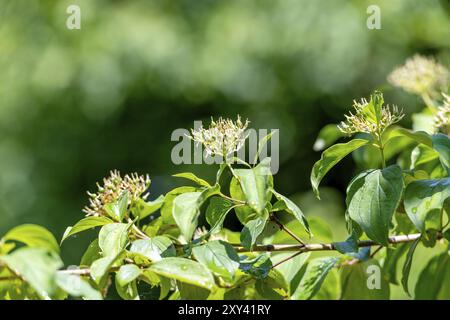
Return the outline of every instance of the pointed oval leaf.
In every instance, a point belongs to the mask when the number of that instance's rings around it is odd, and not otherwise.
[[[271,190],[273,187],[273,180],[270,169],[270,158],[265,158],[255,167],[251,169],[234,169],[235,178],[238,180],[239,184],[249,206],[259,214],[261,215],[267,204],[271,199]]]
[[[215,285],[213,276],[203,265],[195,261],[184,258],[172,257],[168,257],[156,262],[149,267],[149,270],[159,275],[204,288],[211,290]]]
[[[310,179],[313,190],[317,197],[319,198],[319,192],[318,188],[321,181],[328,171],[346,156],[353,151],[367,144],[370,140],[362,139],[354,139],[346,143],[342,143],[334,145],[324,151],[321,156],[321,159],[315,163],[312,170]]]
[[[141,269],[137,266],[133,264],[127,264],[121,266],[116,274],[116,279],[117,283],[121,286],[125,286],[133,281],[139,277],[141,273]]]
[[[373,259],[363,262],[345,266],[341,270],[341,284],[342,288],[341,297],[342,300],[387,300],[390,296],[390,286],[381,273],[381,268],[379,264],[376,260]]]
[[[403,177],[401,168],[397,165],[393,165],[382,170],[372,170],[366,171],[357,176],[350,184],[347,190],[348,213],[351,219],[357,223],[367,235],[371,239],[383,245],[388,245],[388,234],[392,217],[398,205],[401,198],[403,187]]]
[[[233,280],[236,272],[239,268],[239,257],[234,248],[228,243],[221,241],[209,241],[208,243],[193,248],[192,252],[196,260],[205,266],[212,272],[218,276],[220,276],[229,281]]]
[[[62,238],[61,243],[66,239],[71,236],[80,232],[94,228],[98,226],[102,226],[113,222],[112,220],[106,217],[101,216],[97,217],[95,216],[91,216],[82,219],[79,221],[73,226],[67,228]]]
[[[45,228],[41,226],[32,224],[24,224],[11,229],[3,238],[4,241],[9,240],[21,242],[25,244],[30,247],[38,247],[47,249],[57,253],[59,253],[60,249],[56,240],[52,233]]]
[[[425,223],[429,212],[436,209],[440,210],[444,207],[444,203],[450,196],[450,178],[445,179],[425,180],[419,180],[409,183],[405,190],[404,203],[405,210],[411,220],[420,232],[425,231]]]
[[[95,260],[92,264],[90,268],[90,273],[91,277],[97,285],[104,284],[110,269],[116,261],[120,255],[121,254],[114,256],[108,256]]]
[[[36,292],[42,299],[46,299],[51,298],[56,291],[56,285],[55,278],[56,272],[62,265],[62,261],[54,252],[41,248],[23,247],[8,255],[0,257],[0,261],[7,265],[12,270],[17,274],[19,274]]]
[[[139,217],[139,219],[143,219],[161,208],[164,202],[164,196],[160,195],[158,198],[152,201],[146,201],[142,199],[140,199],[134,203],[131,209],[131,213],[132,213],[134,217]]]
[[[221,197],[212,197],[206,211],[206,219],[211,227],[210,232],[212,234],[219,232],[222,228],[223,223],[227,214],[235,207],[232,201]]]
[[[190,241],[194,232],[198,225],[198,218],[200,214],[200,208],[205,201],[210,197],[220,192],[220,185],[215,185],[214,187],[206,189],[201,192],[189,192],[181,194],[174,199],[173,204],[173,217],[180,230],[186,241]]]
[[[409,248],[404,264],[402,270],[402,276],[401,281],[403,288],[408,295],[409,295],[409,284],[408,286],[409,276],[412,264],[413,256],[419,242],[420,242],[420,237],[413,242]]]
[[[140,254],[144,256],[152,261],[158,261],[166,257],[171,257],[176,255],[175,247],[170,239],[164,236],[157,236],[150,239],[145,239],[137,240],[132,243],[130,248],[130,252]]]
[[[335,124],[328,124],[321,129],[313,146],[313,150],[316,151],[321,151],[330,146],[340,138],[345,136],[346,134],[339,130],[338,126]]]
[[[319,290],[321,285],[325,279],[328,273],[334,266],[338,260],[337,258],[329,257],[323,258],[317,258],[308,263],[306,271],[301,280],[299,285],[294,293],[292,294],[291,299],[296,300],[308,300],[312,298]]]
[[[308,222],[305,217],[303,213],[297,205],[292,201],[288,198],[280,194],[274,190],[272,188],[272,192],[278,200],[282,202],[285,206],[284,211],[288,212],[288,213],[293,215],[302,225],[308,233],[308,234],[312,234],[311,233]]]
[[[117,256],[125,247],[128,241],[128,232],[130,225],[122,223],[111,223],[113,224],[108,224],[102,227],[99,233],[99,245],[102,250],[103,256]]]
[[[112,218],[116,221],[121,222],[125,216],[127,209],[130,195],[128,191],[127,190],[123,192],[122,192],[117,200],[111,203],[108,203],[104,206],[105,210],[111,218]]]
[[[265,227],[267,220],[268,215],[267,214],[265,215],[257,218],[253,220],[251,220],[245,224],[243,230],[241,231],[240,240],[242,245],[245,249],[250,250],[260,234],[262,233]]]
[[[439,157],[441,161],[442,164],[446,166],[448,172],[449,169],[450,171],[450,139],[447,135],[441,134],[436,134],[432,136],[432,147],[439,153]]]
[[[206,181],[198,177],[194,174],[190,172],[187,172],[183,173],[179,173],[172,176],[177,177],[188,179],[196,183],[200,186],[211,188],[212,186]]]
[[[445,277],[447,269],[450,263],[450,256],[446,250],[442,254],[432,257],[420,274],[417,282],[415,288],[415,300],[436,300],[438,296],[440,289],[444,285],[443,281]]]
[[[88,282],[77,275],[70,274],[62,272],[58,272],[56,276],[56,282],[58,286],[70,295],[74,297],[80,297],[87,300],[103,300],[102,295],[98,291],[91,287],[91,286]]]
[[[169,224],[175,224],[175,221],[173,215],[172,216],[173,210],[173,202],[176,197],[184,193],[193,192],[199,191],[197,190],[199,189],[194,187],[188,186],[182,186],[184,187],[179,187],[172,190],[165,195],[164,202],[161,208],[161,215],[164,223]]]

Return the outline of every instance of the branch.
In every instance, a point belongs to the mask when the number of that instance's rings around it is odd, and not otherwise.
[[[298,242],[303,245],[305,244],[301,239],[285,226],[284,227],[283,223],[279,220],[273,215],[271,215],[270,218],[270,220],[277,224],[280,229],[281,230],[285,231],[288,234],[294,239]]]
[[[319,251],[331,251],[336,250],[334,243],[323,244],[319,243],[320,244],[285,244],[263,245],[254,245],[251,251],[264,252],[296,252],[295,254],[280,262],[277,264],[280,264],[304,252]],[[421,233],[416,233],[417,234],[399,235],[389,237],[388,242],[391,244],[405,243],[414,241],[420,237]],[[60,270],[57,272],[68,274],[83,276],[90,276],[90,268],[84,268],[82,269],[70,269]],[[358,247],[380,246],[379,244],[371,240],[362,240],[358,242]],[[238,252],[249,252],[249,250],[237,244],[232,244]],[[11,275],[13,276],[0,277],[0,281],[5,280],[11,280],[20,277],[16,275]],[[117,271],[117,268],[113,268],[109,271]],[[442,238],[442,234],[438,235],[438,239]]]
[[[302,252],[319,251],[330,251],[337,250],[333,243],[323,244],[319,244],[284,244],[262,245],[254,245],[251,251],[267,251],[271,252],[275,251],[279,252],[292,251]],[[388,242],[391,244],[395,244],[415,241],[417,239],[422,235],[418,233],[416,234],[401,235],[393,236],[389,237]],[[371,240],[359,240],[358,243],[358,247],[366,247],[380,245],[376,242]],[[239,245],[235,245],[235,249],[239,252],[248,252],[249,250]]]

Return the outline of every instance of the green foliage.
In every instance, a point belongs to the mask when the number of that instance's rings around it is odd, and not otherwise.
[[[414,254],[419,245],[432,253],[415,279],[414,298],[433,299],[446,296],[448,289],[442,284],[448,275],[449,261],[448,249],[442,252],[441,246],[449,246],[449,219],[448,136],[408,130],[389,126],[403,115],[386,107],[381,92],[371,96],[370,102],[361,102],[357,115],[347,116],[348,124],[343,127],[347,133],[362,129],[364,137],[329,146],[311,170],[311,183],[315,195],[319,195],[318,188],[325,175],[340,161],[352,152],[378,154],[378,160],[364,162],[365,156],[358,158],[361,164],[347,188],[346,217],[349,233],[344,241],[334,241],[334,224],[327,221],[327,212],[322,218],[306,215],[302,209],[304,202],[292,199],[276,191],[268,156],[253,165],[243,162],[222,164],[218,167],[216,184],[211,184],[189,172],[174,175],[196,185],[178,187],[148,202],[145,192],[150,180],[136,175],[123,179],[114,171],[97,193],[90,195],[93,200],[86,216],[65,231],[61,241],[100,226],[97,238],[87,248],[77,268],[63,268],[58,243],[45,228],[34,225],[17,226],[0,239],[0,298],[5,299],[63,299],[67,298],[96,299],[111,298],[111,285],[120,298],[127,300],[147,299],[141,285],[151,286],[154,298],[165,299],[390,299],[392,287],[398,287],[401,272],[401,285],[407,294],[413,281],[409,275],[416,265]],[[227,216],[235,216],[241,224],[241,232],[232,231],[223,226]],[[342,136],[328,128],[322,134],[327,146]],[[405,151],[388,147],[400,142],[410,147]],[[261,141],[270,141],[270,135]],[[421,233],[413,233],[415,228]]]
[[[59,253],[60,251],[58,244],[54,236],[46,229],[40,226],[36,225],[28,224],[24,224],[16,227],[12,229],[3,236],[3,241],[16,241],[21,242],[30,247],[39,247],[47,249],[56,253]]]
[[[296,290],[293,294],[291,298],[297,300],[304,300],[311,299],[319,290],[321,285],[330,271],[338,260],[337,258],[330,258],[321,258],[315,259],[308,263],[308,265],[299,285]]]
[[[350,218],[358,224],[367,235],[371,239],[381,244],[388,245],[388,237],[391,221],[394,213],[399,203],[403,188],[403,180],[401,167],[394,165],[381,170],[370,170],[362,173],[352,180],[347,190],[347,211]]]
[[[352,152],[365,145],[370,142],[369,140],[361,139],[355,139],[346,143],[342,143],[336,144],[327,149],[323,152],[320,160],[314,164],[311,174],[311,184],[314,191],[317,197],[319,197],[319,192],[318,188],[321,181],[328,171],[346,156]]]
[[[425,232],[425,223],[430,212],[434,210],[440,211],[444,209],[444,204],[450,196],[450,178],[444,178],[446,179],[424,180],[419,180],[409,183],[405,191],[404,202],[406,212],[413,223],[420,232]]]

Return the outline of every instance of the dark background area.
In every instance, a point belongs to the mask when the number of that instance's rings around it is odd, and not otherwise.
[[[151,175],[151,199],[181,183],[170,175],[188,170],[212,180],[217,167],[203,165],[177,166],[171,162],[171,132],[178,128],[191,128],[194,120],[208,121],[212,115],[236,118],[237,113],[251,121],[251,128],[280,128],[280,169],[274,180],[279,191],[294,197],[307,214],[342,215],[345,187],[352,175],[352,161],[349,157],[333,171],[325,181],[324,201],[313,200],[309,182],[310,169],[320,155],[311,148],[322,125],[339,122],[351,106],[352,100],[367,96],[375,89],[383,90],[386,102],[401,106],[408,115],[423,108],[419,99],[387,85],[386,77],[393,68],[415,53],[434,55],[443,65],[450,66],[450,2],[434,0],[406,0],[364,1],[360,0],[206,1],[88,1],[52,1],[0,0],[0,234],[21,223],[37,223],[49,228],[59,239],[67,226],[83,217],[81,210],[87,203],[86,190],[95,190],[95,182],[101,180],[112,169]],[[90,238],[83,235],[63,244],[63,256],[68,264],[77,263]],[[75,3],[81,7],[81,30],[66,29],[67,6]],[[381,7],[381,30],[370,30],[366,27],[367,7],[373,3]],[[408,126],[411,118],[407,116],[402,122]]]

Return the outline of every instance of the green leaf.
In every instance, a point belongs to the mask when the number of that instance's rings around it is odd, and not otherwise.
[[[436,134],[432,136],[432,147],[439,153],[439,157],[443,165],[445,165],[448,171],[450,168],[450,140],[448,136],[443,134]]]
[[[240,239],[241,243],[245,249],[250,250],[260,234],[262,233],[266,224],[267,218],[267,213],[265,216],[257,218],[253,220],[251,220],[245,224],[240,236]]]
[[[335,124],[328,124],[321,129],[315,142],[313,146],[313,150],[316,151],[321,151],[326,148],[333,144],[335,142],[340,138],[345,136],[346,134],[339,130],[338,126]]]
[[[192,252],[195,259],[206,267],[216,275],[222,277],[226,280],[233,281],[236,272],[239,268],[239,257],[234,248],[228,243],[221,241],[209,241],[208,243],[193,248]]]
[[[201,264],[195,261],[184,258],[172,257],[168,257],[156,262],[149,267],[149,270],[154,272],[159,275],[197,286],[210,290],[215,287],[214,279],[211,273]]]
[[[193,187],[189,186],[182,186],[184,187],[179,187],[172,190],[165,195],[164,202],[161,208],[161,215],[165,224],[175,224],[175,221],[172,214],[173,210],[173,202],[175,198],[179,195],[184,194],[182,193],[194,192],[198,191],[198,188]]]
[[[413,256],[417,246],[420,241],[420,237],[413,242],[409,248],[403,267],[402,272],[402,277],[401,281],[403,288],[408,295],[409,295],[409,291],[408,284],[409,276],[412,264]]]
[[[450,262],[450,256],[446,251],[441,254],[432,258],[421,272],[417,281],[415,289],[415,300],[436,300],[440,290],[444,283],[443,282],[446,272]]]
[[[423,131],[416,131],[416,132],[406,129],[398,127],[391,131],[387,140],[386,144],[394,138],[398,136],[402,136],[407,137],[418,143],[422,144],[428,147],[433,149],[437,152],[442,163],[444,165],[448,168],[450,168],[450,139],[446,135],[439,133],[431,136],[427,133]]]
[[[210,291],[206,289],[197,286],[182,282],[178,281],[177,282],[177,286],[180,293],[180,298],[184,300],[206,300],[210,294]]]
[[[133,281],[139,277],[141,273],[141,271],[138,266],[137,266],[133,264],[127,264],[121,266],[116,274],[116,282],[121,286],[125,286]]]
[[[278,300],[286,299],[289,295],[289,283],[285,279],[283,275],[276,269],[271,269],[269,273],[267,278],[263,279],[257,279],[255,283],[255,288],[258,294],[265,299]]]
[[[47,249],[54,252],[59,253],[60,249],[56,240],[52,233],[45,228],[37,225],[31,224],[25,224],[15,227],[8,232],[6,234],[2,239],[5,241],[9,240],[21,242],[25,244],[30,247],[38,247]]]
[[[55,273],[63,265],[61,259],[54,252],[41,248],[24,247],[19,249],[8,255],[0,257],[0,261],[7,265],[13,272],[21,276],[36,292],[42,299],[51,298],[56,292]]]
[[[77,297],[81,297],[87,300],[103,300],[102,295],[96,290],[92,288],[90,284],[79,276],[70,274],[63,272],[58,272],[56,275],[56,282],[59,287],[72,296]]]
[[[16,247],[16,244],[11,242],[7,243],[4,242],[3,239],[0,239],[0,257],[1,255],[5,255],[7,254],[11,251]]]
[[[198,225],[198,218],[200,214],[200,208],[202,205],[209,197],[219,193],[220,191],[220,185],[215,185],[214,187],[206,189],[201,192],[190,192],[184,193],[176,197],[173,202],[173,215],[174,219],[186,241],[190,241],[194,232]]]
[[[358,246],[358,242],[356,237],[353,234],[347,238],[346,241],[333,243],[333,244],[335,248],[338,252],[343,254],[352,253],[358,252],[359,247]]]
[[[235,169],[234,172],[235,177],[238,181],[242,191],[245,196],[248,206],[261,215],[267,204],[271,199],[271,190],[273,187],[273,182],[270,167],[270,158],[265,158],[255,167],[251,169]]]
[[[318,188],[321,181],[328,171],[347,155],[353,151],[367,144],[370,140],[362,139],[354,139],[346,143],[342,143],[334,145],[324,151],[321,156],[321,159],[314,164],[311,174],[311,184],[314,192],[319,199],[320,197]]]
[[[92,279],[93,279],[96,284],[102,286],[101,284],[104,284],[107,277],[110,269],[119,257],[121,255],[119,254],[115,256],[108,256],[95,260],[92,264],[90,268],[91,272],[90,274]]]
[[[222,229],[223,223],[227,214],[235,207],[233,202],[227,199],[220,197],[212,197],[206,211],[206,219],[210,226],[211,226],[210,233],[213,234],[218,232]]]
[[[94,239],[96,240],[92,241],[81,258],[80,265],[86,266],[90,266],[94,261],[100,258],[101,258],[101,248],[100,248],[98,243],[98,239]]]
[[[383,274],[385,274],[389,282],[398,285],[397,274],[397,268],[398,262],[402,256],[406,253],[408,248],[408,244],[400,244],[393,248],[387,247],[386,250],[387,250],[386,257],[383,264]]]
[[[146,201],[142,199],[140,199],[134,203],[131,209],[131,211],[134,217],[139,217],[139,219],[143,219],[160,209],[163,204],[165,199],[163,195],[160,195],[158,198],[152,201]]]
[[[351,257],[362,261],[367,260],[370,255],[370,248],[366,247],[360,248],[358,245],[358,237],[353,233],[345,240],[347,241],[339,242],[334,242],[333,244],[337,251],[341,253]]]
[[[246,205],[242,205],[244,206],[236,206],[234,209],[236,213],[236,215],[241,223],[244,224],[249,221],[256,218],[258,215],[255,210],[250,207]],[[242,201],[246,202],[246,197],[242,190],[242,189],[238,181],[235,177],[233,177],[230,182],[230,194],[232,198]]]
[[[432,146],[432,140],[429,134],[423,131],[414,131],[410,130],[400,127],[395,127],[394,129],[390,130],[386,139],[385,145],[388,146],[391,141],[395,141],[394,137],[395,138],[400,136],[408,138],[415,142],[422,144],[431,148]]]
[[[387,300],[390,296],[390,289],[389,284],[385,279],[381,273],[381,268],[376,260],[372,259],[364,262],[346,266],[343,267],[341,273],[341,283],[342,287],[341,298],[343,300]]]
[[[278,200],[279,201],[283,203],[286,207],[284,210],[295,217],[302,225],[307,232],[311,235],[310,226],[309,228],[308,222],[305,217],[303,213],[297,205],[288,198],[280,194],[274,190],[272,188],[272,192]]]
[[[130,248],[130,252],[140,254],[144,256],[152,261],[158,261],[166,257],[171,257],[176,255],[176,252],[171,240],[164,236],[157,236],[153,238],[147,239],[137,240],[133,242]]]
[[[310,252],[306,252],[298,255],[280,264],[275,267],[283,276],[285,280],[289,285],[289,292],[294,292],[298,285],[298,281],[296,279],[300,272],[303,267],[306,263],[310,256]],[[271,259],[274,265],[292,256],[293,253],[289,252],[284,253],[277,253],[272,255]]]
[[[383,245],[388,245],[388,234],[392,217],[398,205],[401,198],[403,187],[403,177],[401,168],[397,165],[393,165],[381,170],[369,170],[360,174],[352,181],[347,189],[347,195],[348,213],[351,219],[357,223],[367,235],[371,239]]]
[[[266,145],[271,139],[274,134],[278,134],[279,132],[279,130],[271,130],[271,132],[267,134],[264,138],[260,140],[258,144],[258,148],[253,160],[253,164],[256,164],[258,159],[266,146]]]
[[[187,179],[193,181],[199,185],[204,187],[211,188],[212,186],[206,181],[198,177],[194,174],[190,172],[184,172],[186,173],[181,173],[173,175],[175,177],[179,177]]]
[[[118,281],[117,276],[115,279],[115,284],[116,290],[120,297],[125,300],[139,300],[139,295],[137,287],[136,281],[134,281],[125,285],[121,285]]]
[[[81,219],[80,221],[79,221],[73,226],[68,227],[64,233],[63,238],[62,236],[61,244],[62,244],[64,240],[73,235],[86,230],[97,227],[98,226],[102,226],[113,222],[112,220],[106,217],[100,216],[98,217],[92,216]]]
[[[99,246],[102,250],[103,256],[117,256],[125,247],[128,241],[128,232],[130,225],[122,223],[111,223],[113,224],[108,224],[102,227],[99,233]]]
[[[296,300],[308,300],[312,298],[317,293],[326,277],[328,273],[334,266],[338,260],[337,258],[327,257],[322,258],[317,258],[308,263],[308,265],[299,285],[294,293],[292,294],[291,299]]]
[[[425,180],[419,180],[409,183],[405,190],[404,203],[405,210],[411,220],[419,231],[422,232],[425,230],[425,221],[430,211],[442,209],[446,200],[450,197],[450,178],[445,179]]]
[[[240,269],[251,276],[259,279],[266,278],[273,266],[269,254],[263,253],[253,258],[249,258],[241,260]]]
[[[130,195],[128,191],[123,191],[125,192],[122,192],[117,200],[111,203],[108,203],[104,206],[105,210],[111,218],[112,218],[116,221],[121,222],[125,216],[127,209]]]

